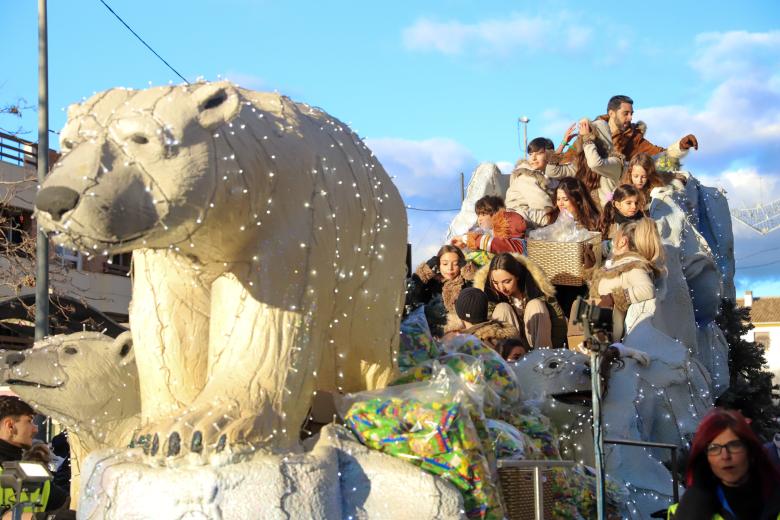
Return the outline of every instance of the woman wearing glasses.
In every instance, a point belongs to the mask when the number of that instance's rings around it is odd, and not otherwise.
[[[772,465],[760,442],[740,412],[716,408],[704,417],[696,431],[691,449],[686,475],[687,489],[680,502],[669,509],[669,520],[747,520],[780,519],[780,477]]]

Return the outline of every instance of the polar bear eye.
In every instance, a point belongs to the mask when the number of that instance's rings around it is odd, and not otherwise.
[[[72,355],[74,355],[78,353],[78,351],[75,347],[69,346],[68,346],[64,348],[64,352],[67,354]]]
[[[141,134],[133,134],[130,139],[135,143],[138,144],[147,144],[150,140],[145,136]]]
[[[552,361],[548,363],[548,368],[553,369],[554,369],[558,368],[559,364],[558,361]]]
[[[69,150],[73,148],[74,146],[74,142],[69,139],[64,139],[62,142],[62,147],[65,149]]]

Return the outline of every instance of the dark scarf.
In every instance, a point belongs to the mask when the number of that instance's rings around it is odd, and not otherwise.
[[[725,498],[732,512],[735,514],[737,519],[760,519],[764,501],[762,496],[760,484],[749,482],[737,487],[722,486]]]
[[[635,215],[631,217],[627,217],[621,214],[619,211],[615,210],[615,214],[614,215],[615,221],[618,225],[622,225],[630,222],[639,220],[644,217],[644,213],[642,211],[638,211]]]
[[[1,439],[0,440],[0,462],[11,461],[17,461],[22,460],[24,449],[13,445]]]

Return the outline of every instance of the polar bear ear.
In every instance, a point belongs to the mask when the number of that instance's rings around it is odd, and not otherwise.
[[[200,123],[204,128],[211,129],[224,123],[235,117],[238,113],[240,104],[239,99],[239,94],[235,87],[227,82],[221,82],[207,84],[201,87],[194,93],[194,97],[197,104],[198,115],[198,119]]]
[[[127,331],[117,336],[112,344],[112,351],[117,357],[119,366],[124,367],[134,362],[135,358],[133,348],[132,336],[130,331]]]

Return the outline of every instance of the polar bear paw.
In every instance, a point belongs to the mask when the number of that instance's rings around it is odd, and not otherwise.
[[[263,429],[263,416],[256,413],[244,414],[236,402],[226,402],[222,401],[193,406],[188,408],[177,416],[150,423],[134,434],[130,444],[131,448],[141,447],[145,454],[155,457],[173,457],[186,455],[192,453],[207,456],[228,450],[234,454],[248,453],[269,443],[278,431]]]

